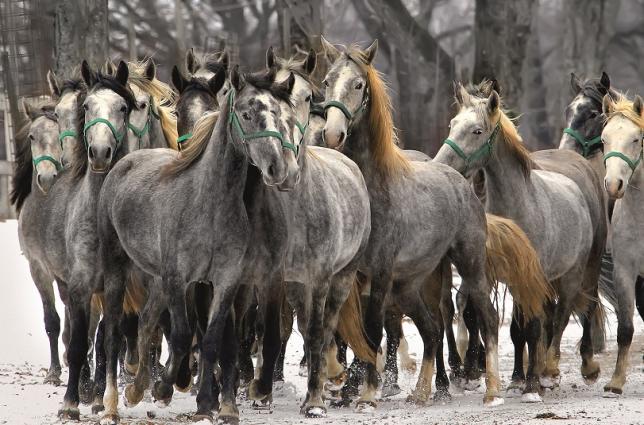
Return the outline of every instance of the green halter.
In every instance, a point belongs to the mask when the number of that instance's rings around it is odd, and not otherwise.
[[[112,123],[108,120],[103,118],[95,118],[89,122],[84,125],[83,133],[85,144],[87,145],[86,134],[87,130],[98,123],[107,125],[111,132],[114,138],[117,143],[116,150],[120,147],[121,143],[127,132],[127,130],[119,134],[116,129]],[[89,145],[85,147],[89,149]]]
[[[361,104],[352,114],[349,110],[345,104],[341,102],[336,100],[332,100],[322,103],[322,108],[324,112],[324,116],[326,119],[327,110],[331,108],[336,108],[340,110],[346,118],[348,122],[347,129],[347,133],[350,133],[352,125],[358,115],[359,116],[365,110],[369,100],[369,96],[368,89],[364,89],[363,98]]]
[[[33,165],[35,169],[39,163],[45,161],[51,162],[55,167],[58,172],[62,171],[63,167],[61,163],[50,155],[43,155],[33,159]]]
[[[624,154],[620,152],[616,151],[611,151],[607,153],[604,157],[604,165],[606,162],[606,160],[612,157],[616,157],[622,159],[628,165],[632,172],[631,175],[634,173],[636,168],[642,160],[644,155],[644,147],[640,151],[639,157],[635,161]],[[644,143],[644,137],[641,137],[641,138]]]
[[[193,134],[191,133],[187,133],[183,135],[182,135],[177,138],[177,145],[180,152],[182,149],[183,143],[184,143],[191,138],[192,138]]]
[[[566,128],[562,131],[566,134],[572,136],[581,147],[582,151],[582,155],[587,158],[591,153],[593,149],[597,146],[601,146],[601,135],[595,137],[591,139],[586,139],[578,132],[571,128]]]
[[[457,155],[465,161],[466,165],[465,171],[467,171],[472,163],[477,160],[485,156],[489,156],[492,152],[492,145],[500,129],[500,119],[496,125],[491,135],[481,147],[468,156],[453,140],[447,138],[443,143],[448,145],[455,151]]]
[[[144,136],[148,133],[151,127],[151,121],[154,116],[157,120],[161,117],[153,111],[154,102],[153,104],[153,98],[150,98],[150,102],[148,110],[148,114],[146,122],[143,128],[139,129],[128,121],[128,127],[134,134],[138,140],[138,144],[139,150],[141,147],[141,141]]]
[[[77,133],[73,130],[65,130],[60,133],[58,139],[62,150],[63,146],[63,142],[66,137],[77,137]]]
[[[266,137],[272,137],[280,140],[282,148],[290,150],[297,156],[299,152],[298,146],[285,140],[284,136],[280,132],[268,130],[261,131],[248,134],[243,131],[238,117],[234,109],[234,100],[235,90],[231,88],[228,98],[229,114],[230,116],[229,123],[236,131],[241,139],[245,142],[249,140]]]

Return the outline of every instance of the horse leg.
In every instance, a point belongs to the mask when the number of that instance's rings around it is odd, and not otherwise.
[[[636,270],[635,264],[622,264],[615,261],[614,278],[616,289],[616,293],[619,307],[617,312],[618,324],[617,336],[618,352],[615,370],[609,383],[604,387],[604,391],[616,394],[622,394],[628,368],[628,358],[634,330],[633,321],[635,294],[635,285],[637,278],[637,273],[630,270]]]
[[[439,328],[439,332],[437,336],[436,355],[436,379],[435,377],[436,391],[434,397],[434,401],[445,402],[451,400],[451,395],[449,392],[449,386],[450,382],[446,370],[444,362],[443,345],[444,330],[445,328],[442,317],[439,316],[440,318],[437,322]]]
[[[402,334],[402,313],[393,308],[387,310],[385,314],[385,321],[384,325],[386,334],[387,348],[384,377],[381,393],[383,398],[390,397],[399,394],[401,390],[398,384],[398,375],[397,354]]]
[[[456,303],[458,307],[457,318],[457,331],[456,340],[457,352],[461,360],[464,361],[467,351],[469,343],[469,339],[467,327],[465,323],[464,313],[467,305],[467,299],[463,292],[459,289],[456,294]],[[463,370],[463,377],[465,380],[464,372]]]
[[[60,334],[60,319],[55,306],[55,297],[53,285],[53,281],[39,265],[30,263],[30,270],[32,278],[40,295],[43,307],[44,315],[45,329],[49,340],[50,354],[50,366],[44,381],[45,384],[51,384],[58,387],[62,382],[60,378],[61,374],[61,368],[58,349],[58,338]]]
[[[63,419],[79,420],[80,414],[78,407],[79,401],[79,385],[81,374],[81,370],[86,361],[86,356],[88,349],[88,329],[90,296],[81,289],[77,291],[71,291],[70,296],[70,313],[71,331],[70,344],[68,352],[69,372],[67,389],[64,396],[63,405],[57,415]],[[71,287],[75,289],[81,287],[81,284]]]
[[[477,314],[472,301],[468,298],[463,314],[463,319],[469,335],[467,352],[465,354],[464,369],[464,373],[466,380],[466,387],[473,388],[480,386],[479,379],[480,381],[481,374],[478,362],[479,362],[479,352],[480,348],[479,327],[477,318]]]
[[[598,294],[595,294],[595,299],[591,301],[587,311],[582,318],[583,333],[580,346],[580,352],[582,359],[581,373],[584,380],[587,385],[593,384],[597,379],[600,373],[600,366],[598,362],[593,359],[594,350],[592,334],[597,333],[603,334],[601,327],[596,325],[597,322],[595,316],[598,312],[598,309],[601,308]]]
[[[200,360],[201,364],[199,380],[200,385],[197,397],[197,412],[193,417],[194,422],[204,419],[212,421],[213,417],[212,411],[218,408],[218,400],[217,387],[214,375],[215,365],[218,360],[218,348],[221,348],[225,326],[228,320],[228,316],[236,294],[236,285],[222,285],[221,282],[217,289],[213,288],[213,295],[210,310],[209,321],[202,342]]]
[[[136,374],[139,366],[139,358],[137,349],[138,343],[138,338],[139,316],[133,313],[124,313],[121,322],[121,331],[125,338],[126,346],[126,352],[124,360],[124,372],[132,376]]]
[[[284,367],[285,355],[288,342],[291,335],[294,321],[294,313],[291,306],[288,303],[284,295],[282,300],[280,317],[281,315],[281,330],[280,334],[281,342],[280,352],[276,364],[273,378],[273,382],[284,382]]]
[[[514,346],[514,366],[510,385],[508,386],[507,391],[508,395],[512,397],[522,393],[525,388],[525,376],[523,360],[526,341],[526,331],[524,325],[524,320],[522,312],[519,310],[518,305],[514,303],[513,307],[510,331],[511,338]]]
[[[257,379],[252,381],[249,387],[248,394],[251,399],[259,401],[263,403],[272,402],[272,385],[276,362],[281,350],[282,343],[281,334],[281,310],[283,285],[281,276],[272,279],[268,286],[264,290],[262,305],[262,310],[264,322],[262,342],[261,346],[262,360],[262,366]]]
[[[155,291],[155,297],[149,297],[140,313],[138,324],[138,330],[137,347],[139,362],[134,381],[125,387],[124,396],[125,406],[132,407],[138,404],[143,398],[145,390],[150,386],[151,374],[150,361],[156,360],[149,355],[150,351],[151,341],[156,330],[160,315],[165,308],[166,304],[162,298],[157,295],[159,291]]]
[[[97,327],[95,351],[96,353],[96,364],[94,378],[94,389],[92,407],[92,413],[97,414],[104,410],[103,399],[106,386],[106,362],[107,362],[105,346],[105,322],[102,318]]]
[[[522,395],[522,402],[533,403],[542,401],[539,393],[541,389],[539,381],[539,374],[541,366],[541,324],[539,319],[533,318],[528,323],[523,326],[522,330],[528,345],[529,356],[527,374],[525,384],[525,388]],[[521,349],[521,353],[517,353],[515,344],[515,363],[517,354],[521,356],[521,368],[523,365],[523,349]]]
[[[452,284],[451,263],[445,260],[442,265],[441,278],[442,282],[441,291],[440,310],[444,331],[448,346],[448,363],[450,367],[453,378],[459,380],[464,378],[464,372],[462,366],[462,361],[459,353],[453,328],[453,321],[455,313],[455,309],[452,297]]]
[[[68,366],[67,356],[67,352],[69,347],[69,343],[71,335],[70,318],[70,314],[68,306],[69,300],[68,292],[67,288],[67,284],[63,282],[60,278],[56,277],[56,281],[58,285],[58,291],[64,305],[64,325],[62,335],[62,339],[64,347],[63,360],[64,365]]]
[[[326,372],[327,382],[329,385],[328,390],[332,392],[336,392],[341,389],[346,379],[345,365],[338,359],[338,341],[342,342],[340,336],[336,334],[332,338],[325,351]]]
[[[237,351],[238,351],[234,312],[231,310],[226,321],[222,338],[222,342],[227,349],[221,350],[220,361],[220,365],[222,373],[221,403],[217,421],[218,424],[230,424],[235,425],[239,424],[239,412],[236,403],[237,363]],[[272,378],[272,370],[270,375]]]
[[[179,370],[184,359],[189,354],[192,337],[187,313],[186,298],[186,294],[184,286],[176,283],[181,280],[163,278],[163,286],[169,290],[168,297],[168,309],[170,314],[171,326],[171,333],[169,342],[170,356],[165,368],[161,375],[161,379],[155,383],[152,391],[152,395],[155,400],[163,404],[168,405],[172,399],[173,391],[173,386],[177,381]]]

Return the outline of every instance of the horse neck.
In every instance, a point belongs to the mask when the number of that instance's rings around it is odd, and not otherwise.
[[[622,201],[624,207],[632,210],[637,216],[641,215],[642,205],[644,205],[644,194],[643,190],[644,186],[644,171],[643,164],[639,164],[631,176]]]
[[[501,135],[496,137],[498,138],[494,141],[495,147],[484,169],[486,186],[486,210],[492,213],[504,216],[514,216],[510,213],[525,206],[524,202],[529,195],[531,183],[526,177],[520,163],[510,151],[505,142],[500,139]]]
[[[147,136],[149,139],[149,144],[150,148],[161,148],[168,147],[162,127],[161,118],[156,118],[152,117],[151,121],[150,130]]]
[[[355,162],[362,172],[367,183],[377,175],[372,157],[372,146],[369,139],[369,125],[368,120],[370,104],[364,112],[362,117],[355,127],[347,137],[343,151],[343,153]]]

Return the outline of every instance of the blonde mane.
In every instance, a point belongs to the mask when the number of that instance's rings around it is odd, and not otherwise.
[[[130,72],[128,82],[147,93],[153,98],[161,124],[163,133],[168,147],[178,151],[177,141],[178,136],[177,127],[177,121],[174,112],[176,104],[176,97],[174,92],[169,85],[157,79],[149,80],[145,75],[146,61],[128,62],[128,68]]]
[[[195,123],[190,143],[182,149],[174,160],[163,168],[162,174],[167,177],[177,175],[188,168],[203,154],[219,116],[220,111],[216,111],[207,113],[203,116]]]
[[[371,155],[376,167],[385,178],[393,178],[408,174],[411,169],[411,165],[397,145],[398,141],[397,131],[394,125],[393,120],[391,100],[387,92],[387,88],[381,74],[372,65],[367,63],[366,53],[357,47],[353,46],[347,50],[347,56],[360,67],[366,75],[370,102],[368,121],[369,138],[371,145]]]
[[[644,116],[638,115],[633,109],[634,102],[628,99],[624,93],[617,93],[617,99],[611,99],[611,110],[605,119],[605,123],[606,123],[615,116],[623,116],[635,124],[641,129],[644,129]]]

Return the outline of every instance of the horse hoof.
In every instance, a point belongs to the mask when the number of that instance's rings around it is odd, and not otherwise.
[[[322,406],[303,406],[301,409],[301,414],[302,414],[307,418],[325,418],[326,416],[327,411],[326,407]]]
[[[271,410],[272,402],[272,396],[270,396],[265,399],[261,400],[253,400],[252,407],[255,410]]]
[[[381,396],[384,398],[391,397],[397,395],[401,393],[401,389],[397,383],[393,383],[395,384],[389,384],[382,387]]]
[[[593,385],[597,380],[600,374],[600,370],[599,365],[596,370],[596,371],[586,374],[582,374],[582,376],[586,385]]]
[[[96,415],[105,410],[104,406],[101,401],[101,404],[93,404],[92,407],[92,414]]]
[[[330,406],[333,408],[346,408],[351,406],[352,400],[349,398],[342,398],[340,399],[331,401]]]
[[[331,378],[328,378],[326,383],[325,385],[325,389],[332,392],[341,390],[347,378],[347,374],[345,370],[343,372],[336,376]]]
[[[187,393],[191,391],[192,385],[192,381],[189,381],[188,385],[185,387],[180,387],[179,385],[175,384],[174,387],[175,390],[181,393]]]
[[[354,410],[356,414],[357,413],[371,413],[375,411],[377,406],[375,402],[373,401],[358,401]]]
[[[553,388],[557,385],[556,382],[556,378],[551,376],[540,376],[539,379],[540,386],[547,389],[555,389]]]
[[[113,413],[111,414],[106,414],[100,419],[99,424],[102,425],[116,425],[119,423],[120,419],[118,415]]]
[[[247,395],[249,399],[259,401],[263,401],[270,397],[272,402],[272,391],[265,392],[261,387],[260,389],[260,384],[259,380],[253,379],[248,386]]]
[[[143,393],[137,393],[136,388],[134,384],[128,384],[125,388],[123,400],[126,407],[133,407],[140,403],[143,398]]]
[[[409,394],[405,401],[405,402],[409,404],[413,404],[417,406],[424,406],[427,404],[427,400],[424,399],[420,396],[413,394]]]
[[[93,399],[94,385],[92,381],[87,382],[87,383],[79,385],[79,398],[81,403],[85,405],[92,403]]]
[[[49,384],[55,386],[59,386],[63,383],[62,382],[60,378],[61,374],[60,370],[49,371],[43,382],[45,384]]]
[[[608,385],[607,384],[604,388],[604,398],[615,398],[623,394],[623,390],[620,388],[614,386]]]
[[[538,393],[523,393],[521,397],[521,402],[524,403],[539,403],[543,402],[543,401],[541,397]]]
[[[66,420],[70,420],[79,421],[80,419],[80,412],[78,408],[75,408],[71,407],[69,408],[64,408],[59,410],[58,413],[58,417],[61,419]]]
[[[212,413],[210,412],[198,412],[194,414],[192,418],[193,422],[197,422],[206,421],[213,423],[214,421],[214,417]]]
[[[433,397],[433,401],[437,403],[444,404],[449,403],[452,399],[452,397],[448,390],[437,390],[434,395]]]
[[[163,408],[169,405],[172,400],[173,391],[173,386],[166,384],[161,381],[157,381],[154,385],[152,389],[152,396],[154,401],[157,406]]]
[[[234,425],[239,425],[239,417],[237,416],[223,415],[219,415],[216,422],[217,424]]]
[[[504,404],[504,399],[500,397],[490,396],[491,397],[486,396],[485,398],[484,396],[484,406],[487,407],[494,407],[499,406]]]

